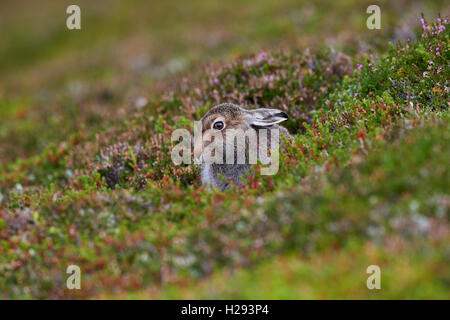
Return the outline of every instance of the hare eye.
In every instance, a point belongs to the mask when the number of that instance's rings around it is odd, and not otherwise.
[[[224,127],[224,122],[222,121],[218,121],[213,124],[213,128],[216,130],[220,130],[219,131],[223,129]]]

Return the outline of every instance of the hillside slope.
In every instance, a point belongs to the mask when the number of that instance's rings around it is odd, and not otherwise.
[[[215,298],[250,297],[259,292],[261,298],[300,297],[329,298],[398,297],[450,298],[447,242],[449,238],[449,133],[448,98],[449,24],[441,20],[425,28],[418,40],[393,46],[377,60],[369,55],[354,60],[343,54],[322,50],[315,52],[263,52],[208,69],[198,79],[181,78],[176,87],[125,118],[94,134],[79,131],[66,141],[49,147],[39,155],[3,165],[0,169],[1,200],[0,219],[0,291],[1,298],[85,298],[109,296],[210,296],[209,281],[218,287],[213,293]],[[193,165],[175,166],[170,160],[170,133],[181,126],[192,130],[192,120],[198,119],[212,104],[226,101],[252,107],[275,107],[283,109],[293,117],[286,125],[295,136],[295,144],[287,140],[278,175],[249,177],[247,186],[223,192],[206,190],[200,186],[197,167]],[[386,269],[389,289],[372,296],[364,286],[367,264],[379,264]],[[82,273],[82,290],[71,291],[65,288],[66,268],[72,264],[80,266]],[[340,290],[328,290],[323,282],[315,282],[308,277],[309,272],[323,274],[324,281],[337,275],[346,275]],[[242,271],[233,279],[236,289],[226,285],[228,274],[237,269]],[[265,279],[279,279],[273,283]]]

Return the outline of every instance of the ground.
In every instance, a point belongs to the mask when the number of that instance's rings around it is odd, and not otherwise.
[[[382,29],[368,30],[365,23],[369,1],[316,2],[283,0],[254,2],[166,1],[151,5],[141,1],[114,1],[80,2],[83,30],[69,31],[65,28],[65,3],[43,1],[38,11],[32,1],[5,1],[0,4],[0,28],[3,40],[0,48],[0,298],[285,298],[335,299],[340,298],[450,298],[448,259],[450,189],[448,161],[450,154],[448,78],[449,42],[448,6],[442,1],[381,1]],[[278,174],[273,176],[249,175],[247,185],[224,192],[202,188],[197,165],[175,166],[170,159],[170,133],[177,128],[190,128],[210,106],[223,102],[237,103],[248,108],[267,107],[283,109],[292,117],[286,123],[295,141],[286,140]],[[82,270],[81,290],[67,290],[67,266],[76,264]],[[381,268],[381,290],[369,290],[366,284],[370,264]]]

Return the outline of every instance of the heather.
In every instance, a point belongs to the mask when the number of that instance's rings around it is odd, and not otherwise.
[[[44,150],[6,162],[0,168],[0,293],[3,298],[85,298],[106,297],[163,298],[448,298],[449,182],[449,134],[448,97],[449,25],[445,18],[417,21],[417,39],[378,46],[378,54],[343,52],[317,46],[307,50],[293,47],[263,50],[204,65],[200,69],[178,73],[169,80],[161,81],[146,101],[120,114],[94,121],[94,129],[86,119],[63,140],[50,139]],[[274,107],[285,110],[291,117],[286,126],[294,136],[294,141],[286,140],[278,175],[248,177],[247,185],[224,192],[207,190],[200,185],[198,168],[194,165],[175,166],[170,159],[170,132],[181,127],[192,129],[193,124],[210,106],[225,101],[252,107]],[[379,264],[383,271],[383,289],[375,293],[365,287],[366,269],[369,264]],[[82,270],[82,291],[65,289],[66,267],[76,263]],[[120,91],[101,94],[97,104],[109,104]]]

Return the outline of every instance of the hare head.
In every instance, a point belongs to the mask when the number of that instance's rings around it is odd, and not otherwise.
[[[222,179],[218,177],[219,174],[234,181],[235,183],[239,184],[239,177],[250,169],[247,152],[249,144],[258,145],[258,141],[250,142],[246,140],[245,144],[243,149],[239,149],[237,144],[234,143],[234,136],[238,132],[241,137],[243,133],[247,139],[249,133],[253,133],[256,138],[259,130],[264,129],[272,130],[275,129],[282,129],[281,132],[289,137],[289,134],[285,128],[277,126],[278,124],[288,119],[288,115],[284,112],[280,110],[263,108],[252,110],[247,110],[231,103],[224,103],[211,108],[201,119],[201,133],[195,138],[194,145],[194,155],[196,159],[202,159],[202,183],[225,189],[227,182],[220,183],[218,179]],[[211,150],[214,156],[214,152],[220,151],[219,162],[205,161],[207,152],[210,160]],[[233,163],[231,163],[225,160],[230,153],[230,149],[233,154]],[[235,162],[241,154],[245,154],[245,160],[242,162]],[[233,139],[227,139],[227,136]]]

